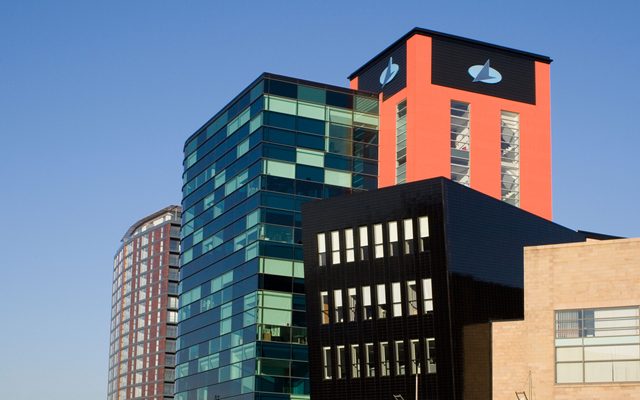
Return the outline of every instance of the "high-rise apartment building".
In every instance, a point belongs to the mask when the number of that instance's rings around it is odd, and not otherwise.
[[[552,217],[551,186],[550,77],[550,58],[543,56],[419,28],[415,28],[361,67],[349,77],[352,88],[380,93],[379,183],[382,187],[434,177],[443,176],[548,219]]]
[[[248,399],[307,399],[309,395],[309,373],[301,237],[301,205],[313,200],[377,188],[378,95],[268,74],[263,74],[186,141],[185,146],[183,200],[182,252],[180,275],[180,299],[175,398],[179,400]]]
[[[177,206],[169,206],[138,221],[129,228],[122,239],[122,244],[114,257],[112,295],[112,307],[108,386],[108,400],[142,399],[147,400],[164,400],[173,398],[177,322],[181,208]]]

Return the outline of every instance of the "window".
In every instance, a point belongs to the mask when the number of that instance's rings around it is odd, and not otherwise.
[[[374,347],[373,343],[365,343],[365,371],[366,377],[375,377],[375,360]]]
[[[382,224],[377,224],[375,225],[374,226],[374,248],[375,258],[382,258],[384,254],[383,253],[383,239]]]
[[[407,281],[407,291],[408,315],[417,315],[418,313],[417,287],[416,281]]]
[[[331,351],[330,347],[323,347],[323,375],[324,379],[331,379],[332,377],[332,366]]]
[[[322,233],[317,235],[318,247],[319,261],[319,266],[326,266],[327,262],[326,249],[325,235],[326,234]]]
[[[397,105],[396,120],[396,184],[403,183],[406,181],[406,134],[407,130],[406,125],[407,101],[403,100]]]
[[[363,286],[362,289],[362,301],[363,307],[362,311],[364,320],[371,320],[373,317],[372,301],[371,294],[371,290],[370,286]]]
[[[470,184],[470,124],[469,120],[470,112],[470,104],[451,100],[450,116],[451,150],[451,180],[467,186]]]
[[[320,293],[321,299],[321,306],[322,324],[328,324],[329,322],[329,297],[328,292],[324,291]]]
[[[357,345],[351,345],[351,373],[353,378],[359,378],[360,376],[360,362],[359,345],[355,344]]]
[[[419,361],[418,357],[419,353],[419,339],[411,339],[410,342],[411,365],[411,374],[415,374],[418,373],[419,365]]]
[[[520,174],[520,158],[519,143],[520,133],[519,114],[502,110],[501,115],[501,194],[502,200],[515,206],[519,206],[520,192],[519,182]]]
[[[360,251],[360,260],[368,260],[369,256],[368,255],[368,234],[367,227],[362,225],[359,229]]]
[[[420,243],[420,252],[424,252],[428,250],[428,239],[429,235],[428,216],[423,216],[418,218],[419,227]]]
[[[335,322],[344,322],[344,314],[342,298],[342,290],[335,290],[334,293],[335,315]]]
[[[348,291],[348,297],[349,317],[349,321],[356,321],[356,315],[357,299],[356,288],[349,288]]]
[[[413,223],[412,219],[406,219],[403,221],[404,237],[404,244],[403,248],[404,254],[413,254]]]
[[[392,285],[392,295],[393,309],[392,307],[394,317],[398,317],[402,316],[402,300],[400,283],[395,281]]]
[[[393,221],[388,223],[389,239],[389,256],[395,256],[399,254],[398,233],[398,229],[397,222]]]
[[[332,233],[331,231],[332,260],[332,264],[339,264],[340,262],[340,250],[339,231],[333,231]]]
[[[556,383],[628,382],[633,381],[640,381],[640,315],[640,307],[634,307],[568,310],[556,311],[555,315],[556,337]]]
[[[436,373],[436,357],[435,338],[426,338],[426,349],[427,371],[429,373]]]
[[[396,375],[405,375],[406,371],[405,360],[404,341],[395,341],[395,345]]]
[[[379,318],[386,318],[387,314],[386,290],[386,289],[384,284],[377,284],[377,311],[378,309],[377,316]]]
[[[390,356],[388,342],[380,342],[380,360],[381,372],[381,376],[386,376],[390,375]]]
[[[345,232],[346,258],[346,262],[354,262],[355,260],[354,247],[354,242],[353,229],[347,229],[343,232]]]
[[[339,345],[341,346],[337,346],[337,372],[338,374],[337,378],[340,379],[346,378],[346,363],[345,346],[343,345]]]
[[[423,307],[424,314],[430,311],[433,311],[432,288],[431,279],[422,279]]]

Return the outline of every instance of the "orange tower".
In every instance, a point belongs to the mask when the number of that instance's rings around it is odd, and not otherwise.
[[[550,89],[549,65],[552,60],[548,57],[419,28],[415,28],[349,76],[351,88],[380,93],[379,180],[380,187],[440,176],[446,177],[547,219],[552,218],[551,171]]]

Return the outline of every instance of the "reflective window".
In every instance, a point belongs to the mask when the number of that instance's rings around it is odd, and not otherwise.
[[[502,110],[501,115],[501,194],[502,200],[515,206],[519,206],[520,202],[520,187],[519,183],[520,177],[520,125],[519,114]]]
[[[375,377],[375,356],[374,352],[375,352],[373,343],[365,343],[365,371],[366,377]]]
[[[337,379],[341,379],[346,377],[346,367],[347,369],[346,360],[345,347],[344,345],[341,345],[337,346]]]
[[[428,217],[424,216],[418,218],[419,227],[420,243],[420,251],[423,252],[428,250],[428,240],[429,234]]]
[[[379,284],[375,287],[377,287],[377,311],[378,309],[377,316],[379,318],[386,318],[388,309],[386,299],[386,289],[384,284]]]
[[[366,226],[362,226],[360,227],[359,228],[360,256],[360,260],[368,260],[369,256],[368,255],[368,231]]]
[[[321,301],[321,306],[322,324],[328,324],[329,322],[329,297],[328,292],[325,291],[320,293]]]
[[[423,307],[424,314],[430,311],[433,311],[432,286],[431,279],[422,279]]]
[[[351,373],[353,378],[359,378],[360,376],[360,360],[359,347],[356,343],[355,345],[351,345]]]
[[[339,231],[333,231],[331,233],[332,255],[332,264],[339,264],[340,262],[340,248]]]
[[[402,304],[401,287],[399,282],[393,282],[392,285],[393,317],[397,317],[402,316]]]
[[[323,233],[317,235],[318,244],[319,262],[319,266],[326,266],[327,261],[326,250],[325,234]]]
[[[381,376],[386,376],[390,375],[390,354],[388,342],[380,342],[380,360],[381,372]]]
[[[404,254],[413,254],[413,219],[406,219],[403,221],[404,239],[404,244],[403,248]]]
[[[334,294],[335,314],[335,322],[344,322],[344,312],[342,298],[342,290],[334,290]]]
[[[406,371],[404,344],[404,341],[395,341],[395,354],[396,366],[395,364],[396,371],[396,375],[405,375]]]
[[[397,222],[393,221],[388,223],[389,243],[389,256],[395,256],[399,254],[398,233],[398,226]]]
[[[354,245],[354,240],[353,229],[347,229],[343,232],[345,233],[346,257],[346,262],[354,262],[355,260]]]
[[[332,377],[332,369],[331,348],[329,347],[323,347],[323,375],[324,379],[331,379]]]
[[[635,382],[640,381],[640,307],[634,307],[566,310],[555,312],[556,338],[556,383]]]
[[[411,339],[410,342],[411,367],[411,372],[412,374],[416,374],[418,372],[419,368],[419,340],[417,339]]]
[[[470,108],[469,104],[457,101],[451,101],[450,115],[451,139],[451,180],[467,186],[469,186],[470,182],[470,124],[469,120]]]
[[[408,311],[409,315],[418,315],[418,303],[417,288],[416,281],[407,281],[407,299]]]
[[[370,286],[363,286],[362,289],[362,297],[363,297],[362,301],[363,307],[362,311],[364,320],[371,320],[373,317],[373,310],[372,305],[371,290]]]
[[[356,321],[356,315],[357,299],[356,288],[349,288],[348,291],[348,297],[349,317],[349,321]]]
[[[382,224],[377,224],[375,225],[374,226],[374,246],[375,258],[381,258],[384,256],[383,247],[383,239]]]
[[[407,129],[406,125],[407,103],[405,99],[397,105],[396,116],[396,183],[398,184],[406,182],[406,150],[407,144],[406,139]]]
[[[426,338],[426,349],[427,371],[429,373],[436,373],[436,355],[435,338]]]

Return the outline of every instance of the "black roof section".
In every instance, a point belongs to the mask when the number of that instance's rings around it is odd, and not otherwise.
[[[553,61],[550,57],[506,47],[472,39],[449,34],[417,27],[416,27],[397,40],[359,68],[354,72],[348,76],[350,80],[359,75],[362,71],[375,62],[376,62],[385,54],[389,51],[405,42],[411,37],[415,35],[421,35],[442,38],[484,46],[512,53],[546,63],[550,63]]]
[[[200,133],[202,129],[217,118],[234,104],[238,100],[247,93],[259,82],[265,79],[273,79],[298,84],[326,89],[349,94],[358,94],[378,98],[378,94],[362,90],[356,90],[349,88],[327,84],[319,82],[305,80],[293,77],[265,72],[263,72],[237,95],[231,99],[228,103],[217,112],[199,128],[185,140],[184,149],[191,140]]]

